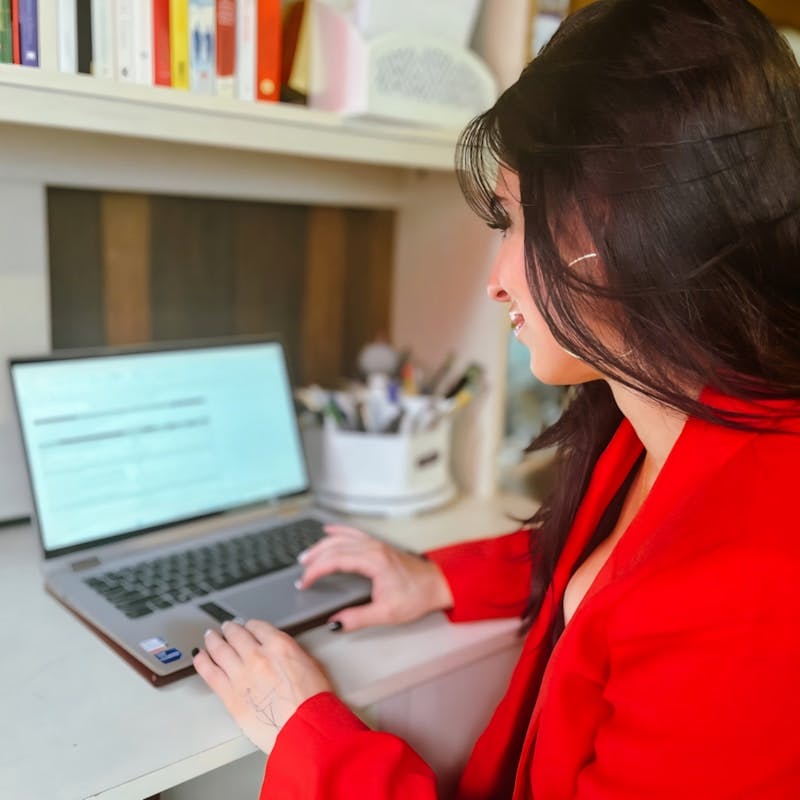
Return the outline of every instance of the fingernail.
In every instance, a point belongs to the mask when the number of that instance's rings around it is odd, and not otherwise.
[[[195,648],[192,649],[191,653],[192,657],[194,657],[199,653],[199,649],[195,647]]]
[[[230,620],[241,626],[245,626],[245,621],[243,618],[237,616]]]
[[[306,558],[307,558],[308,550],[303,550],[298,554],[297,559],[298,562],[301,563],[305,562]]]
[[[302,590],[303,586],[302,585],[302,579],[298,579],[294,581],[294,587],[298,590]]]
[[[206,630],[204,633],[204,637],[206,637],[213,631],[210,629],[211,628],[207,629]]]
[[[340,631],[343,627],[342,622],[338,620],[334,620],[329,622],[327,626],[328,630],[332,632],[336,632]]]

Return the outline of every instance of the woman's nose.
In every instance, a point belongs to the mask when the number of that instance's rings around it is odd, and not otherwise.
[[[490,299],[500,302],[509,302],[509,296],[502,286],[499,279],[499,270],[496,263],[493,267],[487,282],[487,293]]]

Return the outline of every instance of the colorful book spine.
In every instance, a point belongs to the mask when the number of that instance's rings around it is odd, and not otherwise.
[[[19,0],[11,0],[11,19],[12,41],[12,63],[17,64],[21,64],[20,55],[20,39],[19,16]]]
[[[11,20],[11,0],[0,0],[0,63],[13,63],[12,21]]]
[[[133,7],[134,74],[136,83],[144,85],[152,85],[154,81],[154,39],[153,16],[154,6],[151,0],[135,0]]]
[[[170,30],[170,0],[153,0],[153,80],[156,85],[172,86],[171,71]]]
[[[77,0],[58,0],[57,7],[58,68],[61,72],[74,73],[78,72],[78,43],[77,20]]]
[[[237,5],[236,30],[236,49],[235,96],[240,99],[247,100],[255,100],[256,96],[256,4],[257,0],[238,0]]]
[[[216,0],[216,79],[215,86],[217,96],[234,97],[236,44],[236,0]]]
[[[26,66],[39,67],[38,11],[37,6],[37,0],[19,0],[19,27],[20,49],[20,63]]]
[[[280,94],[281,50],[281,36],[282,28],[280,0],[258,0],[257,16],[256,55],[256,95],[258,100],[267,101],[278,101]]]
[[[116,33],[113,0],[91,0],[92,71],[95,77],[106,79],[114,79],[116,74],[115,58],[116,42]]]
[[[39,55],[39,65],[41,69],[51,71],[58,71],[59,67],[58,20],[58,4],[52,1],[42,0],[38,5],[38,33]]]
[[[188,0],[170,0],[169,11],[170,44],[171,64],[171,84],[174,88],[189,89],[189,61]]]
[[[189,0],[189,40],[190,88],[192,92],[202,94],[213,94],[216,70],[216,13],[214,0]]]
[[[116,47],[115,70],[117,81],[131,83],[135,81],[134,9],[134,5],[142,0],[116,0],[114,12],[115,43]]]

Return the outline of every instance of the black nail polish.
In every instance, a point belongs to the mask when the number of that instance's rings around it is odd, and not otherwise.
[[[199,653],[199,649],[197,648],[193,648],[191,652],[192,657],[194,657]]]
[[[329,631],[336,632],[340,631],[343,627],[342,623],[338,619],[333,621],[329,622],[327,626]]]

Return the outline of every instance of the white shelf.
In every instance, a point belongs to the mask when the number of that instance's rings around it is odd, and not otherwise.
[[[401,126],[346,118],[330,113],[282,103],[246,102],[228,98],[196,95],[181,90],[118,83],[80,74],[72,75],[13,65],[0,65],[0,122],[49,129],[57,129],[272,154],[406,168],[452,171],[457,132]]]

